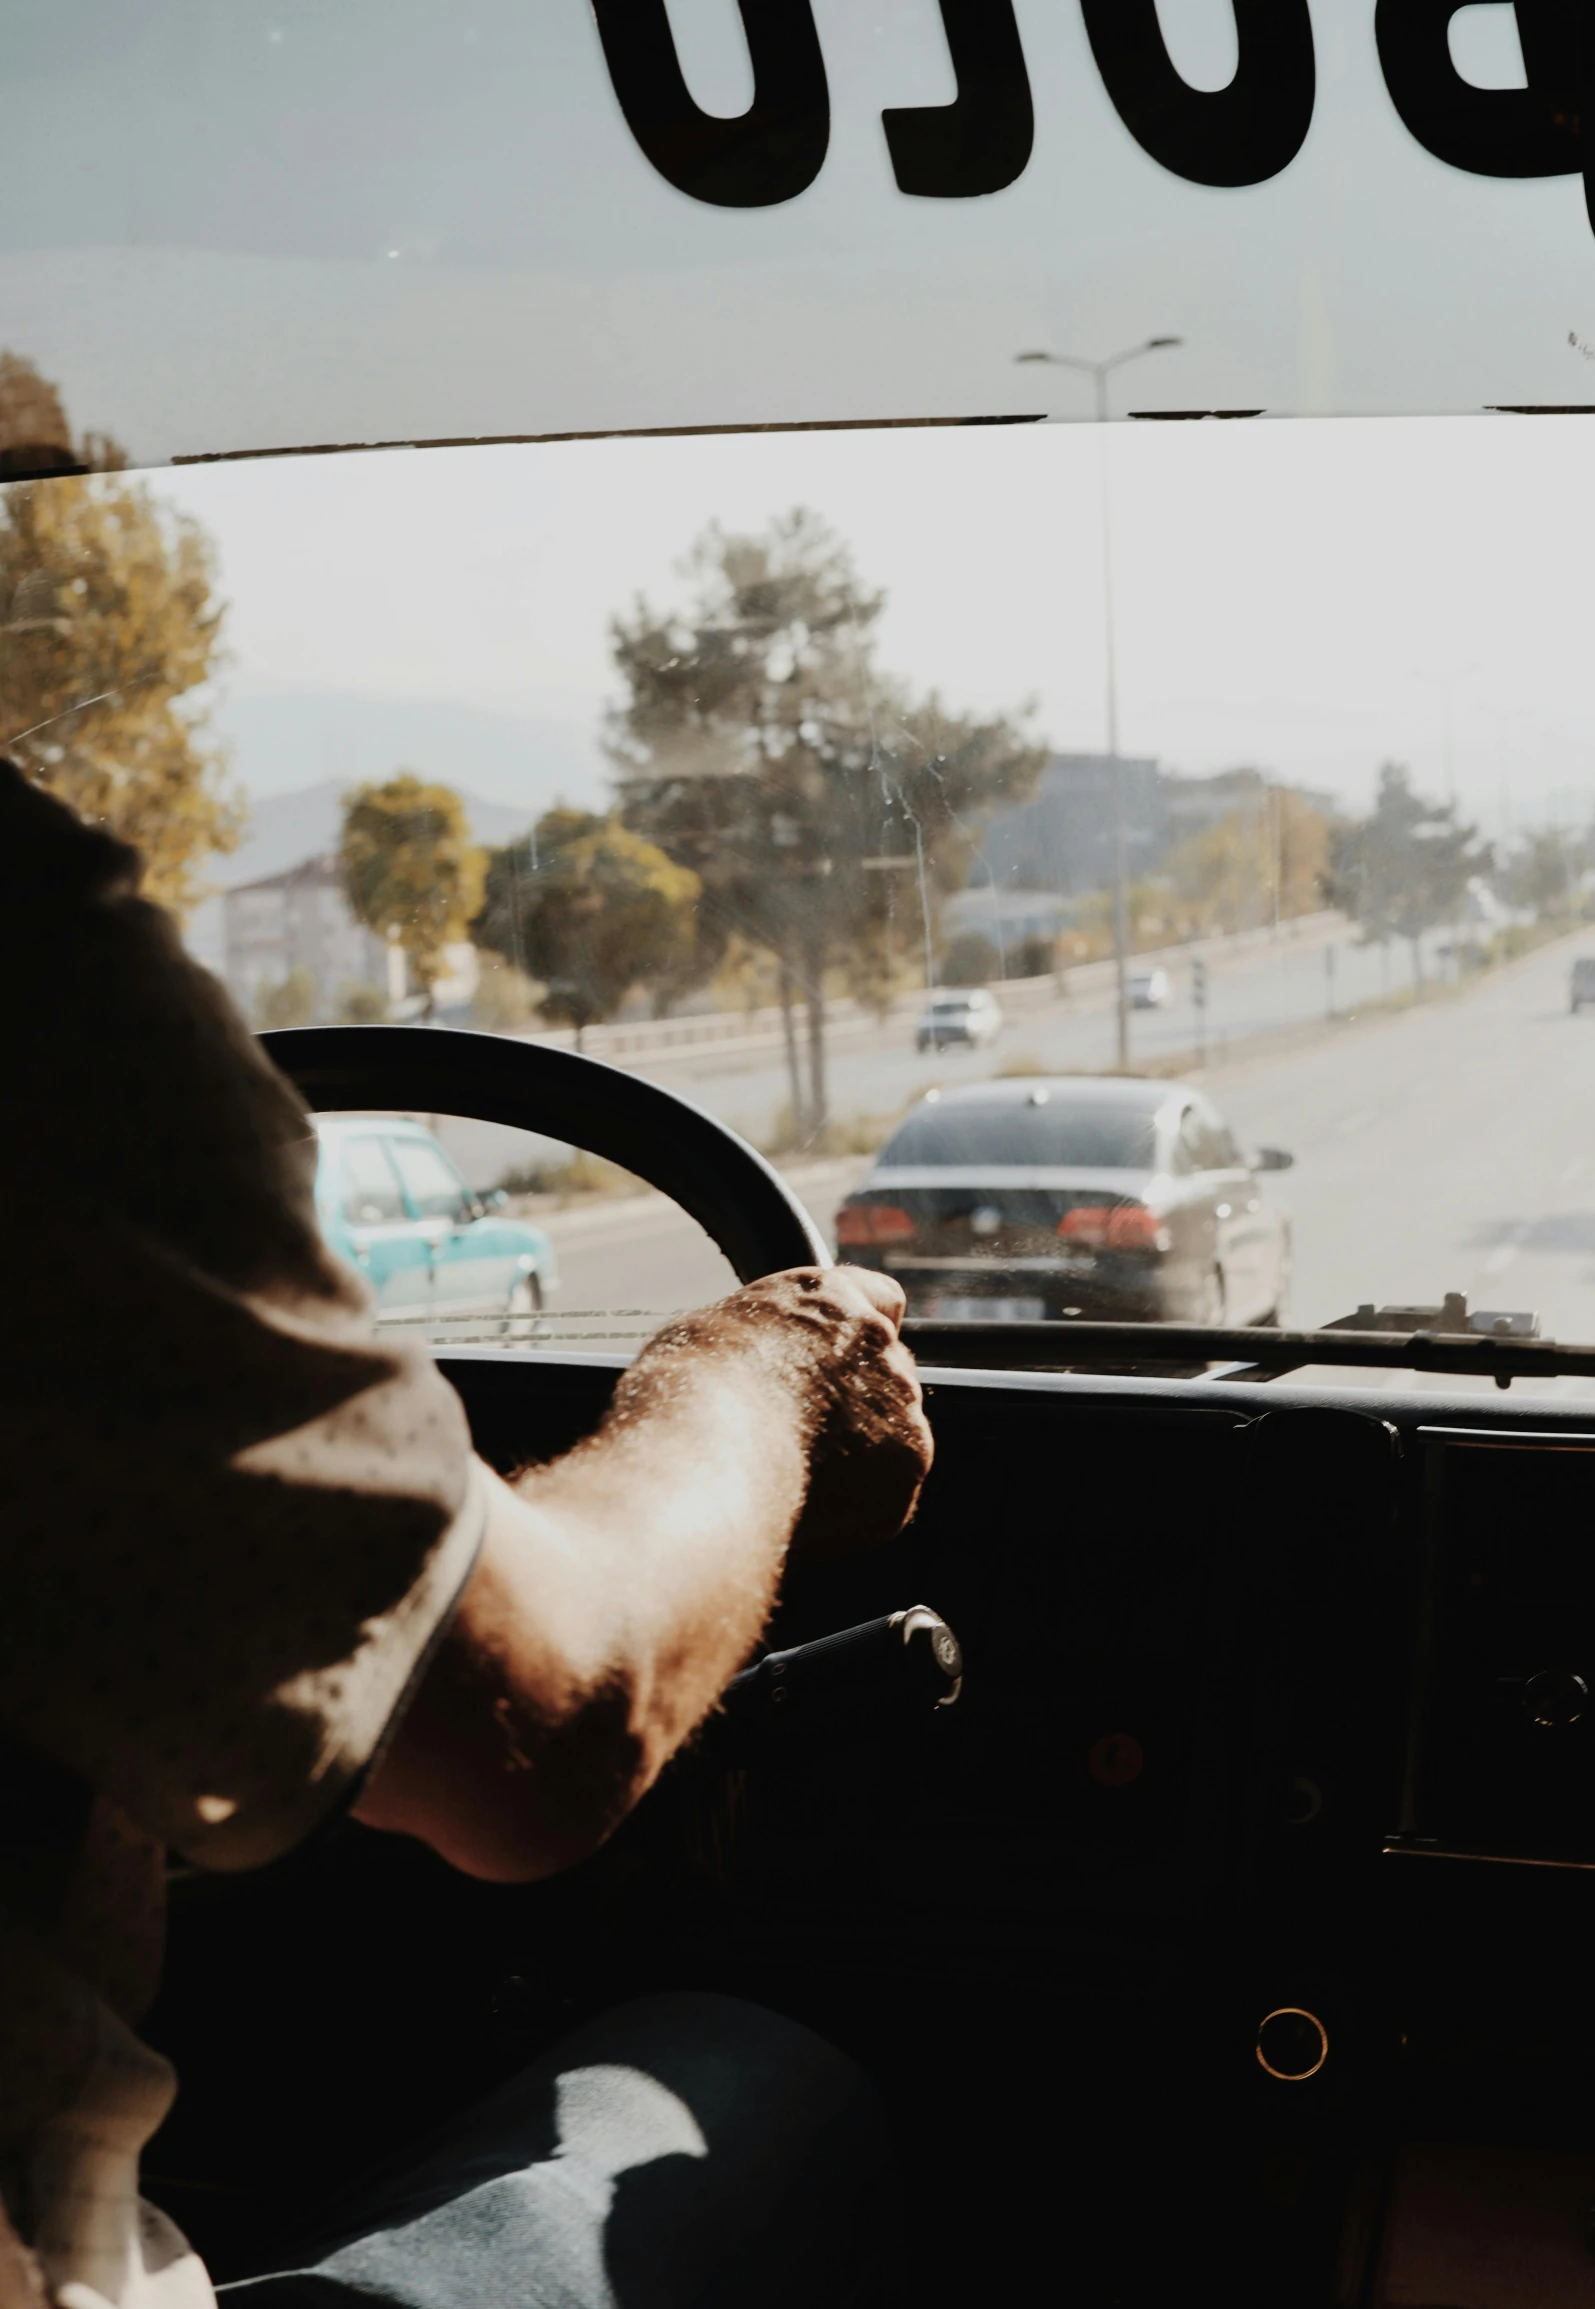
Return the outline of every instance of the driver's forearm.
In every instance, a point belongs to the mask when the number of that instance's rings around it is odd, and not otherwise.
[[[540,1877],[585,1856],[613,1829],[708,1710],[758,1640],[804,1494],[807,1473],[799,1393],[755,1359],[701,1353],[674,1359],[644,1385],[623,1386],[615,1413],[593,1442],[509,1487],[492,1478],[485,1546],[448,1634],[357,1811],[368,1824],[416,1834],[465,1871],[504,1882]]]

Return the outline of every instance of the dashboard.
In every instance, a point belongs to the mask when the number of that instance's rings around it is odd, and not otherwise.
[[[960,1635],[967,1669],[960,1705],[865,1745],[802,1745],[742,1772],[689,1752],[595,1863],[528,1892],[464,1885],[419,1850],[351,1828],[247,1884],[179,1886],[164,2031],[187,2089],[150,2165],[225,2272],[225,2174],[262,2170],[288,2198],[437,2105],[472,2092],[588,2006],[669,1981],[745,1993],[812,2021],[866,2059],[894,2097],[920,2195],[927,2274],[1028,2285],[1066,2223],[1071,2272],[1093,2300],[1154,2300],[1209,2261],[1237,2301],[1372,2299],[1390,2177],[1412,2141],[1580,2153],[1591,2128],[1581,2079],[1595,2050],[1595,1712],[1595,1440],[1574,1414],[1500,1394],[1314,1395],[1284,1385],[946,1371],[926,1374],[939,1457],[913,1527],[885,1551],[792,1577],[770,1640],[789,1645],[922,1601]],[[568,1446],[600,1418],[617,1364],[478,1351],[442,1357],[485,1455],[505,1468]],[[268,2088],[248,2112],[216,2113],[222,2072],[302,2077],[307,2062],[327,2081],[286,2138]],[[249,2014],[215,2026],[240,1974],[252,1982]]]

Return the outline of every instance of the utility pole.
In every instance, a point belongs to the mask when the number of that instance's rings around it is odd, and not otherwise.
[[[1196,1057],[1198,1069],[1204,1068],[1207,1062],[1208,1042],[1207,1018],[1209,989],[1207,963],[1201,955],[1195,955],[1191,967],[1191,994],[1196,1017]]]
[[[1119,1072],[1128,1072],[1131,1010],[1128,981],[1127,847],[1119,729],[1111,542],[1111,515],[1107,442],[1105,434],[1098,440],[1104,599],[1105,667],[1105,712],[1113,829],[1114,868],[1113,917],[1116,993],[1116,1061]],[[1014,357],[1018,363],[1039,363],[1069,368],[1092,376],[1095,388],[1095,420],[1100,427],[1109,421],[1108,377],[1114,370],[1151,352],[1181,346],[1183,338],[1162,334],[1097,362],[1043,350],[1024,352]]]

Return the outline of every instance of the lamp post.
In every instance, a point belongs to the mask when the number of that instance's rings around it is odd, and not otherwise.
[[[1128,945],[1125,818],[1120,760],[1108,460],[1104,441],[1099,460],[1105,620],[1105,705],[1114,835],[1114,896],[1113,921],[1116,974],[1116,1062],[1120,1071],[1128,1070],[1130,1009],[1127,965]],[[1109,419],[1108,379],[1115,370],[1149,353],[1182,345],[1183,338],[1160,334],[1098,362],[1039,349],[1014,356],[1018,363],[1039,363],[1072,369],[1090,375],[1095,383],[1095,421],[1104,425]]]

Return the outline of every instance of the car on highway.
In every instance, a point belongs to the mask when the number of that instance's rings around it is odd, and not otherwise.
[[[324,1238],[365,1278],[375,1296],[379,1319],[454,1322],[464,1318],[496,1318],[507,1336],[524,1335],[558,1286],[554,1246],[545,1232],[503,1211],[503,1194],[478,1195],[469,1187],[432,1131],[416,1121],[321,1116],[314,1118],[318,1145],[316,1205]]]
[[[1570,978],[1570,1008],[1575,1015],[1586,1003],[1595,1003],[1595,956],[1580,956],[1573,962]]]
[[[1062,1317],[1259,1325],[1283,1320],[1292,1247],[1288,1219],[1263,1193],[1257,1173],[1288,1168],[1293,1158],[1277,1148],[1244,1153],[1211,1102],[1186,1083],[1123,1078],[1037,1075],[930,1092],[914,1107],[836,1216],[838,1257],[894,1275],[908,1294],[910,1312],[935,1319],[1050,1320]]]
[[[938,990],[921,1013],[916,1029],[916,1047],[920,1052],[960,1045],[971,1048],[983,1048],[995,1041],[1003,1026],[1003,1013],[993,994],[986,988]]]
[[[1159,967],[1148,970],[1132,973],[1129,978],[1129,990],[1132,1007],[1136,1009],[1152,1009],[1164,1007],[1171,999],[1171,983],[1167,972]]]

